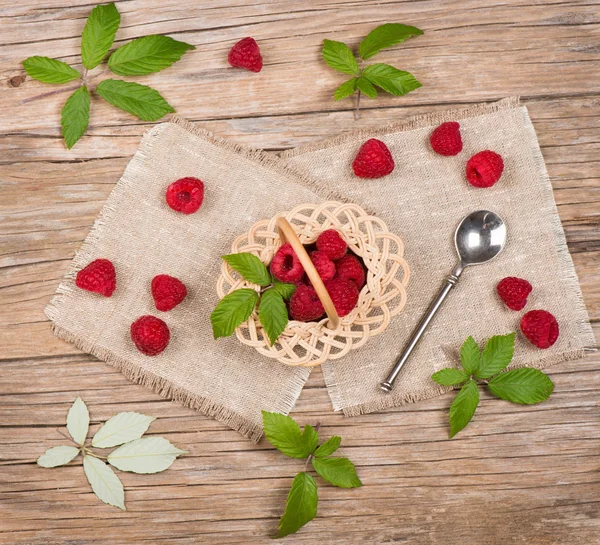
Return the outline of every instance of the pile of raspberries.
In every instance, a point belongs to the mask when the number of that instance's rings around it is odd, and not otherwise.
[[[330,296],[340,318],[347,315],[357,306],[360,291],[365,284],[365,268],[356,255],[348,252],[348,245],[335,229],[323,231],[316,240],[315,249],[310,251],[309,255]],[[289,302],[289,312],[291,319],[306,322],[316,321],[322,317],[325,312],[315,290],[308,280],[303,266],[289,243],[286,243],[277,251],[270,264],[271,273],[278,281],[296,284],[297,287]]]

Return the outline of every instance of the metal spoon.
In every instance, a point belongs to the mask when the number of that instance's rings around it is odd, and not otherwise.
[[[446,279],[442,288],[416,329],[386,380],[379,385],[384,392],[390,392],[400,371],[421,338],[427,327],[451,289],[458,281],[461,274],[465,267],[484,263],[489,261],[499,254],[506,244],[506,227],[502,219],[495,213],[485,210],[478,210],[465,217],[456,230],[454,239],[456,248],[459,258],[459,262],[452,272]]]

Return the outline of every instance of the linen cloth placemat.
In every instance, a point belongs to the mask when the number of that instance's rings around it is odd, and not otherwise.
[[[404,123],[380,129],[359,131],[285,152],[280,155],[287,163],[301,168],[324,188],[342,191],[347,198],[373,209],[405,243],[405,257],[411,269],[411,279],[407,289],[408,300],[405,308],[384,333],[342,359],[324,364],[323,373],[335,409],[342,409],[346,415],[357,415],[432,397],[450,390],[433,382],[430,378],[435,371],[457,363],[459,347],[470,334],[481,344],[492,335],[518,331],[513,366],[545,367],[563,361],[583,357],[585,348],[595,346],[595,340],[554,200],[552,190],[535,132],[525,107],[520,106],[518,98],[509,98],[495,103],[418,117]],[[387,375],[415,327],[457,260],[453,242],[454,229],[464,216],[477,209],[488,209],[500,214],[507,226],[507,246],[497,258],[486,264],[467,268],[401,372],[392,393],[382,393],[377,386]],[[390,150],[397,166],[390,175],[374,180],[358,179],[350,166],[362,142],[373,137],[383,140]],[[532,309],[545,309],[557,317],[561,335],[551,348],[542,351],[533,346],[518,332],[521,315]],[[470,186],[464,177],[467,158],[484,149],[494,150],[504,158],[505,169],[500,182],[484,190]],[[460,121],[464,150],[455,157],[442,157],[431,150],[428,139],[434,127],[445,121]],[[508,310],[495,294],[496,283],[507,275],[528,279],[533,286],[526,308],[520,312]]]

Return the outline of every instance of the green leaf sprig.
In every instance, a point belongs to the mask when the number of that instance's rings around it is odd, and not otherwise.
[[[81,53],[82,63],[85,68],[83,75],[62,61],[44,56],[32,56],[22,62],[27,74],[38,81],[53,84],[61,84],[79,80],[74,92],[67,100],[62,110],[61,121],[62,133],[69,150],[85,132],[89,123],[90,99],[88,71],[97,67],[109,52],[120,24],[120,15],[114,3],[95,6],[88,18],[82,34]],[[152,35],[136,39],[116,49],[108,59],[108,68],[114,73],[121,76],[139,76],[158,72],[169,67],[180,59],[186,51],[196,48],[192,45],[161,35]],[[157,91],[148,86],[116,79],[106,79],[98,84],[96,88],[98,95],[111,104],[145,121],[155,121],[167,114],[175,111]],[[73,90],[73,86],[64,90]]]
[[[188,452],[177,448],[166,439],[161,437],[141,437],[156,418],[133,412],[122,412],[112,417],[103,424],[94,435],[90,443],[86,443],[90,420],[88,408],[79,396],[70,408],[67,415],[66,426],[75,446],[67,445],[50,448],[38,458],[37,463],[46,469],[68,464],[80,453],[83,457],[83,465],[84,471],[93,491],[101,501],[125,510],[124,489],[121,481],[108,464],[120,470],[142,474],[157,473],[168,469],[177,457]],[[94,452],[92,448],[108,448],[119,446],[106,457]]]
[[[345,43],[326,39],[323,46],[322,53],[325,61],[330,67],[353,77],[341,84],[334,93],[334,100],[340,100],[353,94],[358,90],[357,104],[354,117],[358,120],[361,93],[372,99],[378,95],[376,87],[395,96],[402,96],[422,86],[420,82],[410,73],[396,68],[388,64],[380,63],[373,64],[361,69],[351,49]],[[362,60],[368,60],[382,50],[398,44],[412,37],[422,35],[423,31],[415,27],[394,23],[388,23],[379,26],[369,33],[359,46],[359,55]]]
[[[467,426],[474,414],[479,401],[478,383],[485,384],[490,392],[496,397],[518,404],[536,404],[545,400],[553,393],[554,385],[550,378],[538,369],[530,368],[521,368],[504,371],[513,359],[515,332],[505,335],[492,336],[487,342],[482,352],[471,335],[462,345],[460,355],[462,369],[454,368],[444,368],[432,375],[432,379],[440,385],[461,387],[450,408],[449,417],[451,438]]]
[[[297,423],[290,417],[278,413],[262,411],[265,436],[273,446],[288,457],[306,460],[304,471],[299,472],[295,477],[288,495],[285,510],[280,520],[276,537],[280,538],[296,532],[315,517],[317,513],[318,496],[316,480],[306,470],[310,462],[313,468],[323,479],[337,487],[344,488],[354,488],[362,486],[354,465],[348,458],[330,456],[340,447],[341,437],[333,436],[319,446],[318,424],[314,427],[306,425],[302,431]]]
[[[219,302],[211,315],[211,321],[214,339],[230,336],[236,328],[248,319],[257,305],[259,319],[269,339],[271,345],[275,343],[288,324],[288,313],[285,301],[291,297],[296,289],[296,285],[279,282],[271,275],[266,267],[258,257],[250,253],[243,252],[222,256],[228,265],[250,283],[258,285],[261,289],[260,294],[255,289],[243,288],[232,291]]]

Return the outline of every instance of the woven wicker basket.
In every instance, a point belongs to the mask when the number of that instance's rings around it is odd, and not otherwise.
[[[384,222],[368,214],[357,205],[331,201],[318,204],[306,204],[298,206],[289,212],[254,224],[248,232],[236,238],[232,245],[232,253],[249,252],[257,256],[266,264],[270,263],[277,249],[285,242],[290,242],[303,265],[328,315],[318,322],[302,322],[291,320],[275,344],[271,347],[255,310],[247,322],[236,328],[236,336],[241,343],[253,347],[263,355],[288,365],[299,366],[316,366],[328,360],[341,358],[351,350],[364,345],[371,337],[379,334],[387,328],[391,318],[402,310],[406,302],[406,289],[409,279],[409,268],[403,256],[403,243],[399,237],[389,232]],[[315,242],[320,233],[332,228],[337,230],[348,244],[349,249],[363,260],[367,270],[365,286],[361,290],[356,308],[345,317],[339,318],[329,296],[304,247]],[[259,290],[259,287],[244,280],[223,261],[222,272],[217,281],[217,291],[220,298],[237,289],[247,287]]]

